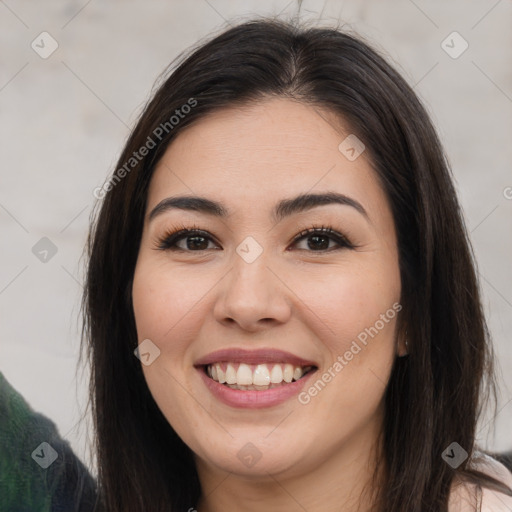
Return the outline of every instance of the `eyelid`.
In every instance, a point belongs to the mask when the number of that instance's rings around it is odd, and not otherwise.
[[[300,240],[308,236],[312,236],[316,234],[320,235],[324,235],[336,241],[340,247],[344,247],[354,249],[358,247],[357,245],[353,244],[347,236],[340,232],[336,230],[330,225],[325,226],[323,225],[320,226],[315,224],[309,228],[301,230],[292,240],[293,245]],[[307,251],[312,252],[324,253],[330,251]]]
[[[214,236],[206,230],[201,229],[198,225],[194,224],[190,225],[180,224],[165,230],[163,235],[159,236],[154,244],[154,248],[160,250],[171,250],[180,251],[180,248],[175,248],[167,247],[167,245],[170,241],[174,243],[180,239],[194,234],[198,234],[211,241],[218,243]],[[181,250],[181,252],[203,252],[205,251],[189,251]]]

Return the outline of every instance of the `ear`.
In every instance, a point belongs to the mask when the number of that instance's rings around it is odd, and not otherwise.
[[[405,356],[409,354],[409,346],[410,344],[407,337],[407,332],[403,334],[398,335],[397,342],[397,357],[401,357]]]

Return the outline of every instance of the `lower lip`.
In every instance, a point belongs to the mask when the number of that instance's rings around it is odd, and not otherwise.
[[[312,371],[297,381],[290,383],[284,384],[278,387],[267,390],[260,391],[252,390],[237,390],[221,384],[207,376],[202,367],[198,369],[204,382],[214,396],[222,402],[232,407],[245,408],[263,408],[278,405],[298,394],[312,375],[317,371]]]

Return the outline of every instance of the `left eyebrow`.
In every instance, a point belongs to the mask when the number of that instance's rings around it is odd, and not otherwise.
[[[301,194],[293,198],[279,201],[272,212],[272,218],[276,223],[291,215],[312,209],[316,207],[332,204],[338,204],[352,207],[362,215],[369,222],[371,222],[367,213],[363,206],[356,200],[348,196],[334,192],[326,192],[317,194]],[[224,218],[228,218],[231,214],[227,208],[219,202],[204,197],[190,196],[177,196],[164,199],[153,208],[148,217],[148,221],[152,220],[157,216],[167,211],[174,209],[179,209],[189,211],[196,211],[209,215]]]
[[[272,217],[276,223],[293,214],[298,213],[317,207],[325,205],[334,204],[349,206],[353,208],[363,216],[370,223],[369,217],[363,206],[356,200],[348,196],[334,192],[328,192],[316,194],[302,194],[290,199],[286,199],[279,202],[273,210]]]

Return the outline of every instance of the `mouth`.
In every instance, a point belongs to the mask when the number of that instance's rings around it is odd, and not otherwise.
[[[194,364],[202,381],[213,397],[229,407],[251,409],[269,408],[283,404],[294,397],[306,386],[307,382],[318,369],[318,363],[312,360],[306,360],[292,353],[270,348],[262,348],[255,350],[249,350],[237,347],[218,350],[202,357]]]
[[[267,363],[251,364],[228,361],[221,361],[201,366],[203,371],[208,378],[233,390],[250,391],[264,391],[285,386],[292,383],[300,380],[310,373],[316,370],[316,366],[310,365],[300,365],[288,363]]]

